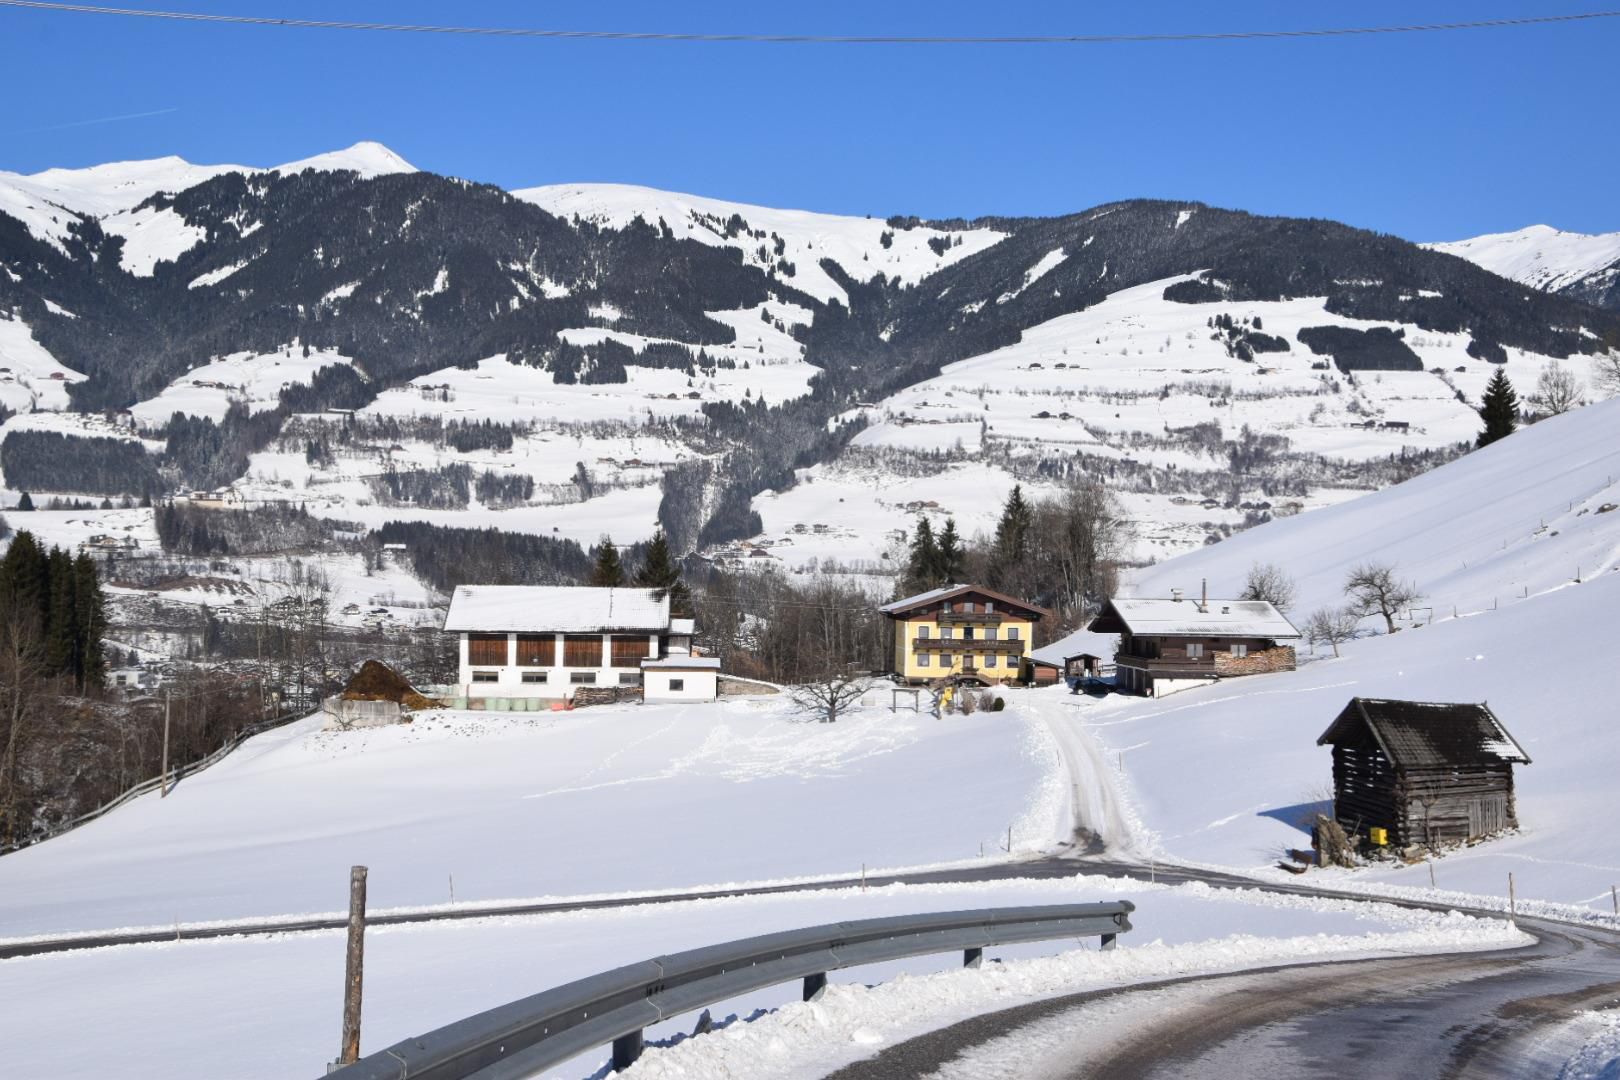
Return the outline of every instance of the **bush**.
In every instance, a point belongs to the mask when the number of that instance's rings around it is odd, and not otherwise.
[[[1005,699],[1000,697],[995,697],[989,711],[996,712],[1004,711],[1005,707]]]

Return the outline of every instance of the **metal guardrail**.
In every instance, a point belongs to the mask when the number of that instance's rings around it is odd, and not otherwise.
[[[610,1042],[615,1070],[625,1068],[640,1056],[646,1027],[752,991],[803,978],[805,1001],[820,996],[831,970],[962,949],[966,966],[977,967],[987,946],[1100,935],[1103,949],[1112,949],[1116,935],[1130,930],[1131,902],[1118,902],[983,909],[850,921],[765,935],[664,956],[594,975],[487,1011],[403,1041],[329,1074],[348,1080],[519,1080]]]

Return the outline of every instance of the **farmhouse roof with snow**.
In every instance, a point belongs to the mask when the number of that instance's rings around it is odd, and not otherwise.
[[[1023,613],[1037,620],[1048,613],[1043,609],[1008,595],[976,585],[948,585],[901,599],[880,607],[882,614],[897,618],[933,605],[969,595],[986,597],[1000,605],[1005,605],[1005,611]]]
[[[659,589],[570,586],[457,586],[443,628],[450,632],[591,633],[614,631],[668,632],[671,624],[669,594]]]
[[[1529,764],[1530,758],[1485,704],[1419,702],[1354,697],[1317,741],[1318,746],[1354,740],[1360,733],[1355,729],[1365,726],[1389,762],[1398,768],[1425,768],[1474,765],[1496,762]]]
[[[1108,634],[1127,633],[1141,637],[1228,637],[1261,638],[1279,641],[1298,639],[1301,635],[1288,619],[1268,601],[1174,598],[1113,598],[1087,628],[1094,633]]]

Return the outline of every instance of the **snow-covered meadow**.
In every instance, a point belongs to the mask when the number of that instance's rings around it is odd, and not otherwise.
[[[371,867],[371,903],[376,909],[448,903],[452,884],[457,902],[680,889],[821,875],[850,876],[869,869],[994,858],[1011,825],[1016,853],[1041,851],[1068,838],[1072,819],[1060,761],[1040,720],[1015,711],[946,718],[888,709],[886,695],[832,725],[804,721],[784,695],[679,706],[606,706],[549,714],[423,713],[410,725],[350,732],[321,732],[319,716],[258,737],[221,764],[181,783],[167,798],[142,798],[100,821],[0,860],[0,925],[19,935],[325,912],[341,907],[349,865]]]

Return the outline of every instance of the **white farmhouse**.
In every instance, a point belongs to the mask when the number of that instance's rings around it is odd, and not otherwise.
[[[692,654],[693,619],[671,617],[668,594],[656,589],[553,586],[460,586],[455,590],[443,629],[459,635],[459,670],[457,694],[473,708],[526,709],[572,699],[581,691],[622,690],[651,702],[714,700],[717,696],[719,661]],[[587,691],[585,697],[608,697]]]

